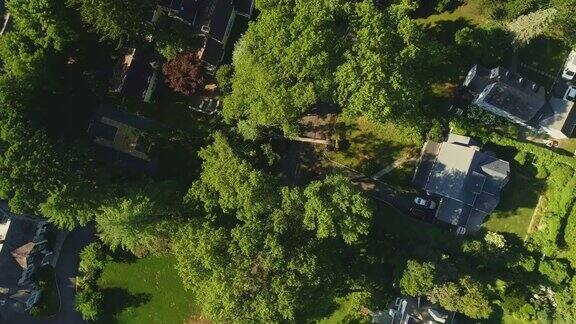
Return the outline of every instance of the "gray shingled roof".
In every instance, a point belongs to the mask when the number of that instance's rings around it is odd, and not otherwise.
[[[477,224],[481,224],[484,218],[495,209],[500,200],[499,193],[507,183],[510,170],[509,163],[484,152],[479,151],[477,147],[464,145],[459,143],[474,143],[471,139],[460,137],[452,136],[450,141],[442,143],[429,142],[424,146],[435,148],[436,154],[432,156],[433,150],[422,150],[427,155],[426,159],[421,159],[414,178],[414,183],[420,185],[429,193],[442,197],[435,216],[445,222],[457,226],[464,226],[471,230],[477,229]]]
[[[476,96],[475,101],[480,106],[486,103],[516,117],[524,122],[528,122],[535,118],[542,109],[546,102],[546,94],[544,88],[532,81],[527,79],[520,75],[502,67],[498,67],[491,70],[481,66],[475,65],[469,72],[463,84]]]

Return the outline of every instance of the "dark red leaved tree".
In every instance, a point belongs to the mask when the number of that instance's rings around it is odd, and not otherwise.
[[[204,68],[193,53],[184,53],[164,64],[162,69],[167,82],[172,89],[185,95],[192,95],[201,89],[205,85]]]

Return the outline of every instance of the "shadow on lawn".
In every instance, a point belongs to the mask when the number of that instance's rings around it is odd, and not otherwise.
[[[356,169],[365,174],[371,174],[379,171],[379,170],[392,163],[405,148],[405,146],[382,138],[376,134],[369,130],[362,130],[357,124],[339,123],[336,126],[335,131],[344,143],[340,148],[337,153],[347,160],[353,160],[348,166]]]
[[[151,295],[145,293],[133,294],[129,293],[126,289],[114,287],[115,288],[104,288],[102,292],[104,297],[103,308],[103,314],[101,318],[97,323],[106,324],[111,324],[118,323],[117,315],[123,311],[130,308],[136,308],[147,303],[151,300]]]
[[[504,188],[501,194],[502,199],[496,210],[503,212],[499,218],[506,218],[512,213],[506,213],[515,211],[520,208],[535,208],[541,193],[545,191],[546,187],[546,181],[538,176],[538,170],[534,164],[535,157],[531,154],[527,154],[523,161],[519,162],[517,157],[518,153],[518,149],[511,146],[498,146],[491,143],[485,149],[495,152],[497,157],[509,162],[511,168],[510,181]],[[493,214],[489,217],[498,217],[497,214]]]

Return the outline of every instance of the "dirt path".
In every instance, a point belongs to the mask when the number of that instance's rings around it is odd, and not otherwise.
[[[394,161],[394,163],[384,168],[372,176],[371,178],[376,180],[389,173],[394,170],[394,169],[399,168],[405,164],[415,162],[419,159],[417,158],[410,158],[406,159],[401,159]]]
[[[526,241],[531,233],[533,233],[537,228],[539,224],[542,217],[541,212],[543,205],[544,195],[540,195],[537,205],[534,211],[530,222],[524,238],[524,241]]]

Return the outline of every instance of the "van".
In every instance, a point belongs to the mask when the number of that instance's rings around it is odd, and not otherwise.
[[[573,80],[576,74],[576,50],[572,50],[568,57],[563,71],[562,78],[566,79],[567,80]]]

